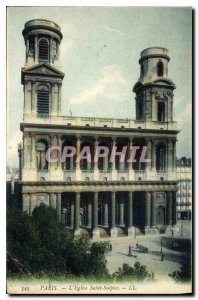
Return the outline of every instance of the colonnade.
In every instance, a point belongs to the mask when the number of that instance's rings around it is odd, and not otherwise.
[[[176,164],[175,165],[176,151],[176,139],[158,140],[150,138],[145,138],[143,145],[147,146],[147,154],[146,158],[151,160],[151,163],[145,163],[145,170],[156,170],[156,163],[157,147],[160,143],[164,148],[164,155],[165,162],[164,171],[171,171],[175,170]],[[36,146],[37,142],[42,141],[46,139],[46,143],[47,147],[54,146],[62,147],[67,138],[61,135],[51,135],[46,137],[44,136],[37,136],[34,134],[24,133],[24,139],[23,146],[24,156],[23,168],[33,169],[37,168],[36,163]],[[81,149],[81,145],[84,137],[77,134],[74,138],[74,145],[76,148],[76,157],[78,157],[80,153]],[[127,137],[128,142],[123,143],[123,146],[127,146],[129,149],[135,145],[137,146],[139,140],[143,141],[141,138],[137,138]],[[94,153],[95,153],[97,146],[103,141],[103,137],[94,136],[94,142],[89,142],[92,144]],[[115,147],[119,138],[112,137],[108,139],[110,147]],[[58,162],[53,163],[49,164],[48,168],[56,167],[57,168],[61,168],[62,164],[59,158]],[[131,161],[128,162],[126,162],[127,168],[129,170],[135,169]],[[74,166],[76,170],[81,170],[80,162],[81,161],[77,161]],[[113,160],[111,166],[112,171],[116,169],[116,165],[115,160]],[[94,167],[93,168],[94,170],[98,169],[98,161],[93,162]],[[90,166],[91,165],[87,164],[87,170],[90,170]],[[60,158],[61,154],[57,152]],[[105,166],[105,160],[103,165]],[[120,165],[118,169],[121,169]]]
[[[63,217],[64,214],[63,209],[67,210],[67,226],[77,231],[82,227],[92,232],[99,232],[99,227],[107,228],[111,232],[119,227],[122,228],[129,233],[131,228],[140,226],[140,224],[145,228],[154,228],[159,225],[172,226],[175,222],[175,192],[166,192],[166,203],[164,208],[159,204],[156,198],[156,192],[138,192],[144,195],[144,207],[143,207],[137,203],[138,199],[138,194],[130,191],[129,192],[119,193],[119,198],[117,191],[107,192],[105,197],[99,197],[100,193],[105,194],[105,192],[101,192],[87,193],[89,196],[86,205],[86,222],[82,223],[81,216],[81,205],[85,195],[82,197],[81,192],[69,193],[68,194],[72,194],[72,201],[69,197],[67,202],[67,193],[64,192],[65,202],[63,200],[63,195],[60,193],[49,193],[49,205],[57,210],[57,213],[59,220],[64,222]],[[30,215],[36,205],[36,194],[23,194],[23,211],[27,211]],[[137,208],[142,219],[142,222],[137,223],[137,217],[134,216],[137,214]],[[164,209],[164,216],[159,216],[160,212],[161,212],[159,208]],[[68,205],[64,209],[64,202]],[[136,201],[136,205],[133,204]],[[100,209],[102,204],[102,209]]]

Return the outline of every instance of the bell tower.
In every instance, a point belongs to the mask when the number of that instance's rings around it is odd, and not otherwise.
[[[176,87],[174,83],[169,79],[168,74],[168,64],[170,59],[168,55],[168,50],[165,48],[156,47],[152,47],[144,50],[141,52],[141,56],[139,60],[140,68],[140,76],[133,88],[133,90],[136,94],[136,120],[145,122],[148,121],[160,122],[164,123],[173,121],[173,91]]]
[[[35,19],[27,22],[22,32],[25,42],[26,50],[25,61],[25,65],[22,69],[21,80],[24,87],[24,119],[39,118],[48,118],[60,115],[61,113],[61,88],[64,75],[59,69],[60,45],[63,36],[60,27],[54,22],[42,19]]]

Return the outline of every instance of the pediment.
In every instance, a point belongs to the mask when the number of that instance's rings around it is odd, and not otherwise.
[[[29,74],[32,75],[44,75],[57,77],[62,78],[64,77],[64,73],[60,71],[53,67],[46,64],[37,64],[39,65],[32,66],[28,68],[23,68],[22,71],[22,77]]]

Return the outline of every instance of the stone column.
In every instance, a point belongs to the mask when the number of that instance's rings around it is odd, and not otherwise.
[[[56,111],[55,102],[55,84],[53,81],[51,84],[51,107],[50,112],[51,110],[51,115],[55,115],[55,109]]]
[[[172,162],[173,167],[173,171],[175,171],[176,167],[176,140],[173,140],[173,159],[172,157],[173,164]]]
[[[61,113],[61,91],[62,85],[60,82],[58,85],[58,102],[57,107],[58,105],[57,110],[59,116]]]
[[[156,193],[154,192],[152,192],[151,206],[152,222],[151,222],[153,227],[157,226],[156,225],[156,204],[155,206],[156,198]]]
[[[94,192],[93,207],[93,238],[100,238],[100,232],[98,228],[98,192]]]
[[[28,62],[29,48],[29,38],[27,38],[26,41],[26,64]]]
[[[35,137],[32,133],[31,138],[31,168],[35,169],[36,167],[36,156],[35,141]]]
[[[74,203],[75,202],[71,201],[70,208],[70,226],[73,230],[74,226]]]
[[[119,204],[119,226],[124,226],[124,206],[123,195],[121,195],[121,198]]]
[[[133,225],[133,192],[129,192],[128,195],[128,226],[130,229]]]
[[[90,228],[92,227],[92,206],[91,199],[88,199],[87,212],[87,227]]]
[[[108,203],[107,198],[105,193],[104,211],[104,226],[107,227],[109,226],[108,219]]]
[[[29,134],[24,134],[23,138],[23,142],[24,156],[24,168],[30,168],[31,154],[31,138]]]
[[[56,205],[58,218],[60,222],[61,220],[62,206],[61,195],[59,192],[56,196],[56,202],[57,204]]]
[[[49,50],[49,55],[50,57],[49,58],[50,64],[53,64],[53,59],[52,61],[53,56],[52,47],[52,41],[53,41],[52,37],[50,37]]]
[[[27,212],[29,215],[30,205],[30,195],[28,194],[23,194],[22,203],[22,210],[23,212]]]
[[[111,161],[112,169],[111,167],[112,180],[118,180],[118,174],[116,168],[115,160],[115,156],[114,155],[112,162]],[[116,138],[114,137],[112,137],[112,150],[113,152],[117,150],[115,150],[116,148]]]
[[[111,200],[111,228],[115,228],[116,226],[115,222],[115,218],[116,214],[115,215],[116,201],[116,192],[112,192],[111,197],[112,197]]]
[[[36,115],[37,111],[37,106],[36,91],[36,82],[32,82],[32,107],[31,109],[33,114]]]
[[[168,210],[168,214],[167,223],[169,224],[166,224],[172,226],[173,224],[173,209],[172,211],[173,205],[172,192],[167,192],[167,205],[168,209],[166,210]]]
[[[151,160],[152,171],[156,171],[156,144],[154,140],[152,140],[152,162]]]
[[[145,195],[146,196],[145,198],[146,206],[145,204],[146,208],[146,223],[145,225],[150,228],[151,224],[151,192],[146,192]]]
[[[94,162],[94,180],[97,180],[95,181],[99,180],[99,175],[98,164],[98,160]],[[99,141],[98,143],[98,138],[99,137],[95,136],[94,148],[94,152],[96,155],[97,151],[96,149],[98,148]]]
[[[62,150],[62,144],[61,135],[58,135],[57,140],[57,146],[61,148]],[[61,169],[61,153],[59,150],[58,155],[58,163],[57,164],[59,169]]]
[[[134,172],[132,165],[132,161],[131,161],[129,162],[128,163],[128,168],[129,180],[133,180],[135,179]],[[129,155],[128,160],[130,159],[132,149],[133,145],[133,141],[132,137],[129,137],[129,149],[130,157]]]
[[[51,135],[50,138],[50,145],[51,147],[56,146],[57,146],[57,136],[55,135]],[[55,169],[57,166],[57,162],[49,162],[49,169]],[[53,160],[54,159],[57,158],[58,152],[55,150],[53,150],[50,156]]]
[[[116,219],[116,192],[112,192],[111,195],[111,236],[113,237],[117,237]]]
[[[146,171],[150,171],[151,169],[152,163],[152,144],[151,140],[147,140],[147,159],[150,159],[151,161],[151,162],[147,162],[146,165]]]
[[[167,166],[166,167],[167,171],[170,171],[172,169],[171,166],[171,147],[172,145],[170,141],[167,141],[167,145],[166,143],[167,147]]]
[[[80,226],[80,192],[76,192],[75,197],[75,227],[74,225],[75,229],[75,230],[79,230]]]
[[[77,134],[76,147],[76,158],[78,158],[80,154],[80,150],[81,144],[80,136],[78,135]],[[80,161],[78,162],[76,162],[76,180],[79,181],[81,180],[81,172],[80,165]]]
[[[88,146],[90,150],[91,157],[91,161],[86,160],[86,169],[89,173],[92,168],[92,146],[90,141],[88,145]]]
[[[27,114],[31,114],[31,106],[32,98],[31,100],[32,96],[32,82],[29,80],[25,83],[24,88],[24,100],[25,98],[24,102],[25,101],[24,105],[25,103],[24,108],[24,112],[25,116]]]
[[[35,63],[38,63],[38,39],[36,34],[35,37]]]
[[[49,197],[49,203],[50,207],[51,207],[55,209],[56,209],[56,194],[50,194]]]
[[[134,225],[133,222],[133,192],[130,191],[128,194],[128,236],[133,237],[135,236],[135,227],[132,225]]]
[[[30,201],[29,214],[32,215],[32,213],[36,205],[36,195],[34,194],[30,194]]]

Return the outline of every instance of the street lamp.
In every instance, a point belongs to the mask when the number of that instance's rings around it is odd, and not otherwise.
[[[162,253],[163,252],[162,249],[162,237],[160,243],[161,241],[161,248],[160,252]]]
[[[160,243],[161,241],[161,251],[160,249],[161,257],[161,261],[165,260],[164,259],[164,256],[162,246],[162,237]]]

